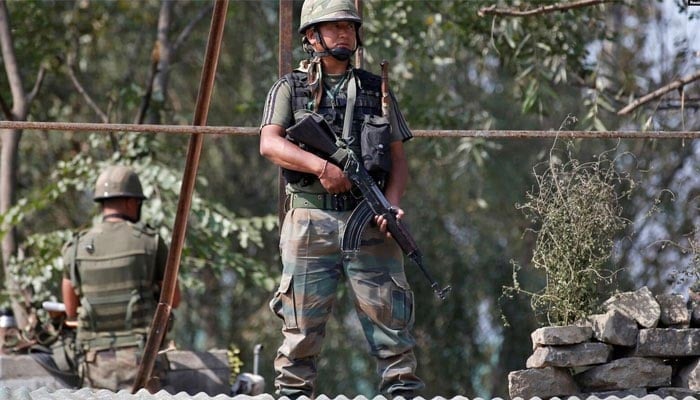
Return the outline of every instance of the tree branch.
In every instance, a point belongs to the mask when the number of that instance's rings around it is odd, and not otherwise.
[[[39,70],[37,76],[34,87],[32,88],[31,92],[27,95],[26,99],[27,103],[31,103],[38,93],[43,83],[46,73],[46,68],[42,65]]]
[[[88,104],[98,115],[104,123],[109,123],[109,118],[99,107],[92,99],[77,78],[71,64],[67,63],[66,65],[68,70],[69,77],[70,77],[73,84],[78,92],[83,96],[85,100]]]
[[[493,5],[479,9],[478,14],[481,17],[488,15],[515,16],[515,17],[528,16],[543,14],[566,10],[586,7],[609,2],[618,2],[622,0],[580,0],[569,3],[560,3],[552,4],[528,10],[522,10],[510,8],[496,8],[496,5]]]
[[[177,51],[180,46],[188,37],[196,24],[207,15],[212,12],[214,6],[211,4],[206,7],[202,8],[198,14],[193,18],[190,21],[187,26],[183,29],[174,42],[172,46],[173,52]]]
[[[669,84],[639,98],[621,109],[617,113],[617,115],[625,115],[642,105],[660,97],[661,97],[667,93],[684,86],[689,83],[700,79],[700,69],[694,73],[688,76],[675,80]]]
[[[158,69],[160,58],[160,42],[156,41],[152,51],[151,64],[148,77],[146,91],[141,100],[141,102],[134,124],[143,124],[150,103],[153,91],[153,86]]]
[[[16,58],[10,23],[5,1],[0,0],[0,49],[4,67],[8,81],[13,102],[11,112],[14,119],[25,119],[28,107],[28,103],[22,81],[19,64]]]

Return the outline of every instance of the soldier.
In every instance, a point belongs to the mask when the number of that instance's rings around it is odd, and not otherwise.
[[[131,389],[138,370],[141,352],[158,302],[160,285],[163,279],[168,250],[163,240],[154,229],[140,221],[142,203],[145,198],[139,178],[132,169],[122,166],[111,166],[104,170],[97,179],[93,200],[101,205],[102,222],[85,231],[78,233],[63,249],[64,269],[62,293],[68,319],[77,322],[76,349],[79,372],[85,386],[114,390]],[[161,378],[167,365],[164,359],[158,359],[153,373],[154,377]],[[147,385],[150,391],[161,389],[157,378]],[[177,307],[180,301],[180,290],[176,287],[172,306]]]
[[[385,219],[375,216],[376,225],[366,227],[358,256],[351,259],[343,259],[339,243],[346,221],[361,198],[350,192],[352,186],[339,167],[286,139],[284,130],[314,111],[328,121],[337,137],[344,137],[356,153],[382,154],[384,158],[377,163],[388,167],[373,173],[389,202],[398,209],[398,217],[404,214],[399,205],[407,183],[408,170],[402,144],[412,136],[394,100],[380,138],[387,145],[367,149],[361,144],[366,138],[363,123],[382,117],[381,77],[351,66],[350,58],[361,44],[358,31],[362,21],[352,0],[305,0],[301,13],[300,33],[303,47],[309,56],[296,70],[277,81],[268,93],[261,125],[260,153],[281,167],[287,181],[286,214],[281,233],[280,246],[283,269],[280,286],[270,304],[271,309],[283,320],[283,342],[277,353],[275,364],[277,394],[292,397],[315,395],[316,361],[320,352],[326,324],[333,306],[339,281],[345,277],[354,297],[355,307],[372,354],[377,359],[377,371],[381,380],[378,390],[391,396],[413,397],[424,385],[416,375],[415,341],[410,333],[414,320],[413,294],[406,280],[401,249],[387,236]]]

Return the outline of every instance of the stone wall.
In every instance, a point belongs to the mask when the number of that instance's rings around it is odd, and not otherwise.
[[[560,327],[543,327],[531,333],[533,352],[526,362],[526,369],[512,372],[508,375],[510,397],[528,399],[534,397],[542,398],[572,396],[585,397],[593,395],[600,397],[614,396],[623,397],[629,395],[640,397],[650,394],[680,398],[700,395],[700,306],[679,295],[653,295],[646,286],[636,291],[617,294],[603,303],[604,314],[593,315],[580,324]]]

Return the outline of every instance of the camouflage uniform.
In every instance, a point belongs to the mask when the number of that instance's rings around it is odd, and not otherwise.
[[[280,286],[269,306],[283,321],[284,341],[278,350],[275,362],[277,394],[294,398],[302,395],[311,396],[315,395],[316,362],[322,346],[326,325],[336,299],[336,289],[341,279],[345,279],[354,299],[354,304],[372,355],[377,359],[377,371],[381,379],[379,391],[391,395],[409,393],[423,388],[423,383],[416,375],[415,341],[410,333],[414,322],[414,297],[405,277],[402,252],[396,243],[371,223],[363,232],[359,252],[356,257],[344,259],[340,245],[347,221],[358,200],[351,195],[330,195],[315,176],[291,170],[283,170],[288,183],[286,187],[288,208],[282,228],[280,246],[283,269]],[[318,69],[318,55],[303,61],[299,68],[277,81],[267,95],[261,127],[276,125],[286,129],[304,117],[297,111],[312,110],[324,116],[337,136],[342,136],[348,93],[348,82],[355,81],[357,90],[349,132],[352,151],[359,151],[361,124],[368,116],[382,116],[380,78],[366,71],[349,67],[344,75],[329,75]],[[300,34],[315,23],[340,20],[361,23],[353,2],[349,0],[306,0],[302,12]],[[412,136],[392,94],[389,123],[391,127],[389,142],[409,140]],[[311,94],[309,82],[314,82],[314,70],[324,90],[318,104]],[[378,183],[387,176],[377,176]]]
[[[64,278],[71,280],[81,302],[78,312],[77,348],[79,364],[78,371],[85,386],[116,391],[123,389],[130,390],[136,375],[147,333],[156,305],[156,284],[163,279],[165,264],[167,257],[167,246],[153,229],[143,224],[123,221],[119,222],[103,222],[78,235],[63,248]],[[152,376],[163,378],[167,361],[161,356],[156,362]]]
[[[316,372],[316,358],[320,352],[326,325],[335,301],[337,285],[344,276],[354,296],[355,307],[372,355],[377,358],[377,372],[381,376],[380,391],[420,389],[423,385],[415,374],[416,360],[412,350],[415,343],[409,331],[414,322],[413,295],[405,276],[401,251],[393,240],[387,240],[377,227],[369,226],[363,234],[359,256],[351,260],[344,260],[340,252],[341,235],[350,213],[307,208],[293,208],[286,214],[280,241],[283,269],[280,287],[270,305],[272,309],[284,322],[283,333],[285,338],[275,361],[275,368],[278,373],[276,384],[280,395],[294,396],[302,394],[309,396],[313,395]]]

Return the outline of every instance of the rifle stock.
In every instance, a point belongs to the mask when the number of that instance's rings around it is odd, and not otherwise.
[[[364,199],[355,209],[348,220],[341,245],[345,258],[351,258],[355,256],[360,244],[360,236],[371,219],[375,215],[381,215],[387,222],[387,229],[402,251],[417,264],[429,282],[432,289],[440,299],[444,300],[451,287],[440,288],[438,284],[424,266],[422,260],[422,254],[414,239],[404,224],[397,217],[396,210],[388,201],[362,163],[355,154],[342,140],[335,140],[331,139],[332,132],[323,118],[317,114],[309,114],[298,123],[287,129],[288,137],[320,152],[322,156],[342,168],[346,176],[363,195]]]

